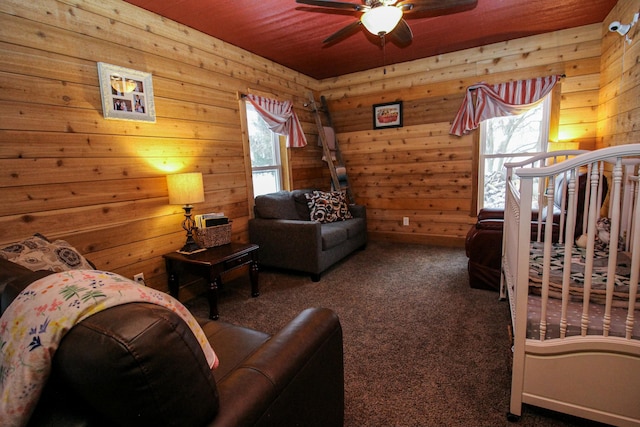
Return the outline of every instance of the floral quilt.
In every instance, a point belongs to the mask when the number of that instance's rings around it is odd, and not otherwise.
[[[205,335],[195,319],[181,303],[163,292],[146,287],[113,273],[93,270],[71,270],[50,275],[34,282],[16,297],[0,319],[0,426],[22,426],[26,425],[50,373],[52,358],[61,340],[68,330],[84,319],[102,310],[118,305],[133,302],[146,302],[161,305],[180,315],[190,327],[201,345],[209,366],[213,369],[218,366],[218,360]]]

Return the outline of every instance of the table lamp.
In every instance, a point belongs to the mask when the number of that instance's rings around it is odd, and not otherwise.
[[[186,253],[192,253],[202,250],[193,237],[192,231],[195,225],[195,223],[191,216],[193,207],[192,203],[199,203],[205,200],[204,195],[202,174],[198,172],[194,173],[185,173],[170,175],[167,176],[167,183],[169,200],[169,204],[182,205],[185,212],[185,219],[182,223],[182,227],[186,232],[186,243],[179,252]]]

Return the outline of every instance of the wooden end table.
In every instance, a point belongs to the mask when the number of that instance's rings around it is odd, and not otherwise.
[[[178,299],[179,291],[179,277],[181,273],[189,272],[203,277],[208,284],[209,318],[215,320],[219,319],[218,302],[218,290],[221,284],[221,274],[248,265],[251,284],[251,297],[259,296],[257,253],[259,246],[252,244],[231,243],[225,245],[211,248],[191,254],[184,254],[177,252],[173,252],[163,255],[168,276],[168,285],[170,293],[174,298]]]

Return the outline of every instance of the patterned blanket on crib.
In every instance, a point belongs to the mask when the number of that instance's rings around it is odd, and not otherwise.
[[[617,263],[614,281],[613,306],[628,307],[631,259],[629,252],[619,251],[617,257]],[[604,304],[606,300],[606,290],[608,259],[608,252],[596,250],[594,256],[590,300],[595,303]],[[585,274],[585,261],[586,249],[580,248],[574,245],[572,249],[569,293],[572,301],[582,301],[584,292]],[[564,244],[553,244],[551,250],[549,297],[561,298],[562,292],[562,277],[564,269]],[[544,243],[535,242],[531,244],[530,255],[530,292],[534,294],[540,294],[542,285]],[[640,303],[636,302],[636,308],[640,308]]]

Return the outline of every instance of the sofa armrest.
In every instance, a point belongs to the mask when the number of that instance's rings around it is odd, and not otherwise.
[[[311,221],[295,220],[265,219],[256,218],[248,220],[250,242],[256,244],[260,247],[259,254],[259,262],[262,264],[281,268],[298,269],[302,271],[314,271],[316,263],[322,251],[321,224]]]
[[[91,315],[77,324],[66,333],[52,360],[52,373],[28,426],[132,426],[202,426],[214,417],[218,409],[218,394],[214,377],[208,365],[200,344],[188,325],[178,314],[162,306],[144,302],[136,302],[115,306]]]
[[[486,220],[480,221],[475,224],[475,228],[478,230],[491,230],[499,232],[502,234],[504,224],[504,220],[500,219],[494,219],[490,220]]]
[[[244,363],[217,385],[220,396],[220,410],[210,427],[247,425],[268,426],[342,426],[344,419],[344,374],[342,329],[336,313],[324,308],[311,308],[305,310],[263,345]]]
[[[365,218],[366,220],[366,206],[362,205],[353,204],[348,206],[350,212],[351,212],[352,216],[360,218]]]
[[[296,234],[301,237],[310,238],[320,237],[320,224],[313,221],[299,220],[254,218],[249,220],[249,230],[258,233],[255,235],[267,234],[271,234],[271,236],[282,237],[282,233],[287,233],[287,237],[291,234]]]
[[[477,221],[497,219],[504,220],[504,208],[482,208],[478,213],[477,217]]]

